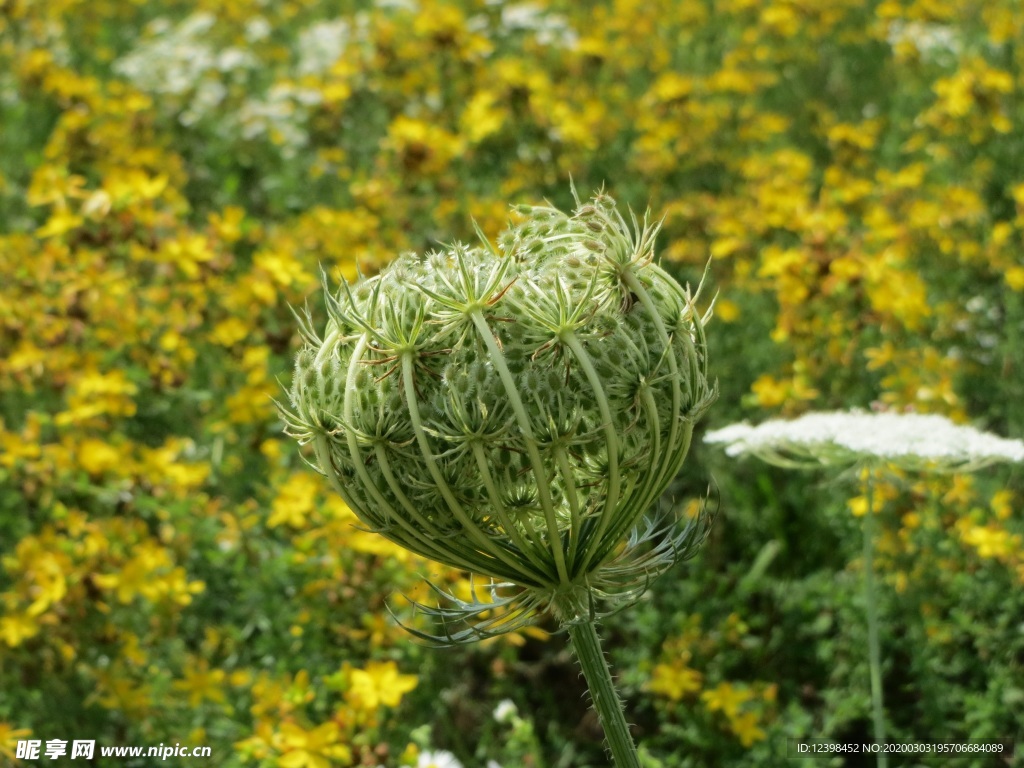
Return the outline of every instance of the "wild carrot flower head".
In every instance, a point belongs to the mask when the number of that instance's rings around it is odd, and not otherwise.
[[[779,466],[800,467],[833,466],[847,467],[863,463],[882,462],[908,469],[927,469],[931,471],[970,471],[999,462],[1016,462],[1024,460],[1024,441],[999,437],[964,425],[957,425],[942,415],[930,414],[850,411],[845,412],[810,413],[793,420],[771,420],[755,426],[740,423],[707,433],[705,442],[723,444],[729,456],[749,454]]]
[[[509,608],[486,629],[500,632],[526,623],[547,606],[566,622],[592,611],[594,598],[635,595],[690,544],[699,524],[679,534],[644,523],[645,516],[683,465],[694,426],[717,394],[708,379],[703,317],[694,306],[698,297],[679,285],[653,261],[656,226],[633,219],[630,227],[607,195],[600,194],[568,215],[550,207],[522,208],[523,220],[500,235],[496,249],[484,237],[478,246],[455,244],[427,255],[404,254],[376,276],[327,292],[329,319],[321,336],[306,313],[302,321],[305,343],[297,358],[287,422],[290,434],[314,447],[318,467],[366,526],[422,556],[494,579],[494,599]],[[461,603],[468,615],[478,607]]]

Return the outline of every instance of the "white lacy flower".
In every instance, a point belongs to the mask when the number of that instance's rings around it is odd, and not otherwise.
[[[417,761],[417,768],[464,768],[452,753],[445,751],[435,751],[433,752],[421,752]]]
[[[963,46],[959,34],[953,27],[946,25],[916,21],[905,22],[901,20],[894,20],[889,25],[887,37],[889,44],[894,48],[900,44],[908,42],[916,47],[921,54],[930,54],[934,56],[945,54],[959,54]]]
[[[507,722],[517,715],[518,711],[515,703],[508,699],[502,699],[496,706],[493,712],[493,717],[496,722],[503,723]]]
[[[564,16],[557,14],[550,14],[539,4],[529,2],[504,6],[501,11],[501,26],[504,30],[531,31],[535,33],[538,41],[543,45],[560,45],[567,48],[574,48],[578,40],[578,36]]]
[[[267,19],[261,16],[257,16],[247,21],[244,30],[244,36],[247,41],[251,43],[256,43],[267,39],[273,31],[271,24]]]
[[[350,23],[345,19],[335,19],[316,23],[299,32],[299,59],[297,70],[300,75],[319,75],[327,72],[343,53],[351,35]]]
[[[957,425],[940,415],[853,412],[811,413],[793,420],[772,420],[755,426],[739,423],[708,433],[705,442],[723,444],[729,456],[751,454],[777,465],[795,467],[842,465],[881,460],[909,469],[926,467],[933,470],[969,471],[998,462],[1024,460],[1024,441],[1007,439],[966,426]]]

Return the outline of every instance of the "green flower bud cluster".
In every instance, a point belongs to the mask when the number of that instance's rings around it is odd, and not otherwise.
[[[692,295],[652,261],[656,225],[623,220],[610,196],[600,194],[568,215],[550,207],[522,208],[523,220],[500,235],[496,249],[482,236],[479,246],[455,244],[424,256],[403,254],[377,275],[326,293],[329,318],[323,336],[316,333],[308,312],[300,318],[306,343],[298,354],[286,418],[289,434],[313,446],[318,467],[365,525],[421,556],[516,586],[514,602],[523,621],[549,606],[565,621],[592,609],[593,599],[642,591],[651,576],[680,554],[687,539],[644,523],[645,516],[683,465],[695,424],[717,395],[708,378],[704,322]]]

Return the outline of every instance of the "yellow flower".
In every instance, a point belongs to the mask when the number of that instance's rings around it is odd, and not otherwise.
[[[485,89],[474,94],[467,105],[460,119],[460,130],[471,144],[478,144],[491,135],[501,130],[506,118],[506,110],[497,106],[497,96],[492,92]]]
[[[976,549],[979,556],[983,558],[1006,558],[1019,551],[1021,546],[1021,537],[1013,534],[997,526],[991,524],[987,526],[969,526],[961,532],[961,539]]]
[[[340,762],[344,764],[352,764],[352,754],[350,748],[339,741],[341,735],[338,725],[332,722],[325,723],[308,731],[293,722],[284,722],[275,735],[274,741],[279,750],[283,752],[277,763],[280,768],[331,768]]]
[[[433,123],[404,116],[399,116],[391,124],[388,131],[388,143],[401,157],[404,167],[410,171],[421,171],[425,173],[433,173],[443,170],[453,158],[461,154],[464,148],[462,139]]]
[[[113,371],[105,374],[94,370],[87,370],[72,384],[71,393],[68,399],[68,409],[56,415],[55,423],[60,426],[90,422],[101,416],[133,416],[137,410],[133,397],[138,391],[137,386],[127,378],[123,371]]]
[[[654,693],[663,695],[674,701],[680,701],[689,694],[697,692],[701,688],[702,678],[701,673],[688,667],[684,662],[668,664],[663,663],[656,665],[652,671],[651,678],[648,688]]]
[[[667,72],[660,75],[651,88],[649,94],[656,102],[667,103],[683,99],[691,95],[694,89],[694,79],[675,72]]]
[[[1004,275],[1004,279],[1007,285],[1014,291],[1024,291],[1024,267],[1016,266],[1012,266],[1007,268]]]
[[[25,612],[0,618],[0,637],[11,648],[18,646],[25,640],[38,634],[40,627],[31,614]]]
[[[30,593],[34,600],[27,609],[27,613],[31,616],[39,616],[52,605],[61,601],[67,593],[67,583],[65,575],[65,569],[70,569],[70,563],[66,556],[56,554],[52,552],[37,552],[30,565],[27,574],[31,582]]]
[[[177,690],[187,693],[189,706],[193,708],[197,707],[205,700],[222,704],[225,700],[224,690],[226,673],[220,669],[210,670],[207,660],[201,660],[195,667],[186,669],[182,679],[174,681],[173,687]]]
[[[759,405],[766,408],[775,408],[785,403],[789,394],[789,387],[783,382],[768,374],[762,374],[753,384],[751,389]]]
[[[208,221],[218,236],[223,240],[229,243],[233,243],[242,238],[243,234],[242,223],[245,217],[245,211],[239,206],[226,206],[222,213],[211,213],[208,217]]]
[[[943,496],[942,500],[944,504],[952,506],[963,506],[971,503],[974,499],[975,494],[973,489],[974,481],[972,476],[964,474],[953,475],[951,487]]]
[[[253,735],[234,743],[234,748],[244,756],[251,759],[264,760],[269,756],[272,744],[276,735],[272,732],[272,725],[266,720],[260,720],[255,726]]]
[[[86,703],[97,703],[107,709],[120,711],[138,717],[145,717],[153,702],[151,686],[145,683],[137,684],[132,680],[124,676],[124,670],[112,671],[97,672],[97,686],[95,691],[86,699]]]
[[[413,555],[406,549],[375,533],[347,525],[346,545],[352,550],[366,554],[395,559],[400,562],[408,562]]]
[[[158,257],[177,266],[188,279],[196,279],[200,273],[200,265],[209,262],[215,257],[206,236],[199,234],[189,234],[165,243]]]
[[[738,303],[728,299],[721,299],[716,302],[714,310],[716,318],[726,323],[731,323],[737,320],[741,313],[741,309]]]
[[[753,712],[744,712],[734,717],[730,718],[729,726],[732,731],[739,739],[743,746],[749,748],[756,742],[765,739],[766,735],[763,729],[759,727],[757,714]]]
[[[230,347],[249,336],[252,331],[249,325],[243,321],[240,317],[232,316],[218,323],[209,335],[210,340],[218,344],[226,347]]]
[[[1012,513],[1012,505],[1013,493],[1009,490],[1003,489],[993,494],[990,502],[990,506],[997,519],[1004,521],[1010,517]]]
[[[58,205],[51,214],[45,225],[36,230],[35,235],[40,238],[58,237],[80,226],[84,223],[84,218],[64,207]]]
[[[79,463],[86,472],[95,477],[100,476],[109,471],[123,465],[125,460],[121,452],[107,442],[93,438],[89,438],[80,443],[77,450]]]
[[[15,758],[17,742],[31,735],[32,731],[29,729],[17,729],[5,722],[0,722],[0,757],[6,758],[13,764]]]
[[[272,506],[271,514],[266,524],[271,528],[286,525],[297,529],[305,526],[307,516],[314,511],[317,491],[319,485],[316,477],[307,472],[301,472],[292,474],[280,488]]]
[[[705,691],[701,697],[708,709],[713,712],[721,711],[731,720],[738,716],[742,705],[752,699],[752,692],[747,687],[739,688],[728,682],[723,682],[714,688]]]
[[[119,170],[107,175],[103,181],[103,186],[113,200],[115,207],[124,208],[140,200],[152,200],[160,196],[168,186],[169,178],[164,174],[150,176],[142,169]]]
[[[418,681],[417,676],[399,674],[396,662],[378,662],[370,661],[364,669],[352,669],[350,673],[350,684],[345,696],[350,703],[366,712],[373,712],[380,706],[394,707],[399,704],[403,695],[414,689]]]
[[[161,447],[150,449],[143,449],[139,473],[155,485],[159,485],[180,496],[186,496],[207,480],[211,468],[208,463],[183,461],[182,456],[195,452],[195,445],[190,439],[169,438]]]
[[[255,266],[271,277],[273,281],[283,287],[288,287],[294,284],[307,285],[313,280],[313,276],[304,269],[293,254],[277,252],[270,250],[261,250],[254,255]]]

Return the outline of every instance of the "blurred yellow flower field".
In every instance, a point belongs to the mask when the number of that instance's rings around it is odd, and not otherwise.
[[[364,529],[284,434],[275,403],[289,383],[300,334],[292,307],[324,316],[319,282],[373,273],[401,253],[501,232],[517,204],[570,205],[570,181],[585,194],[604,186],[620,203],[664,219],[656,250],[665,270],[696,285],[707,263],[718,295],[707,336],[721,395],[702,426],[850,408],[935,413],[1012,438],[1024,437],[1024,14],[1016,1],[569,0],[227,0],[0,1],[0,763],[19,765],[19,742],[88,739],[101,745],[209,745],[216,766],[302,768],[439,765],[571,768],[608,765],[575,668],[542,626],[460,650],[424,649],[399,625],[423,623],[408,603],[430,601],[426,578],[458,595],[472,595],[470,576],[413,556]],[[1019,466],[967,476],[891,473],[868,500],[857,488],[730,458],[694,439],[690,459],[665,501],[685,509],[710,487],[720,513],[703,553],[667,574],[635,607],[604,622],[635,735],[652,766],[787,765],[786,739],[870,740],[870,690],[864,643],[859,526],[866,514],[876,519],[886,714],[890,740],[1003,743],[1002,766],[1024,761],[1024,524]],[[145,757],[97,758],[96,765],[150,766]],[[946,757],[928,756],[894,765],[946,765]],[[957,766],[995,764],[975,755]],[[497,715],[505,700],[520,714]]]

